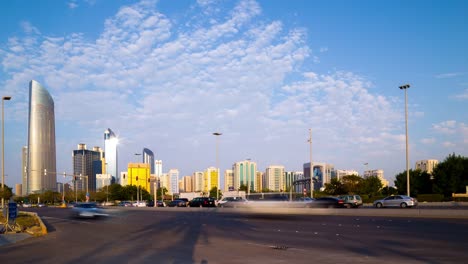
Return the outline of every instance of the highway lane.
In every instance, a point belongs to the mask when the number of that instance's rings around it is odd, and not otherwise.
[[[49,228],[49,234],[43,237],[30,239],[11,245],[0,247],[0,260],[5,263],[260,263],[397,263],[464,263],[468,255],[468,221],[464,219],[431,219],[391,217],[307,215],[223,214],[204,208],[157,210],[153,208],[125,208],[111,213],[112,216],[101,220],[78,220],[67,217],[68,209],[50,208],[38,208],[33,210],[39,213]]]

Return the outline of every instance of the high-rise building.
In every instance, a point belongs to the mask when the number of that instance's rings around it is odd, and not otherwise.
[[[182,180],[183,184],[182,183],[183,187],[183,192],[193,192],[193,190],[192,177],[190,176],[184,176]],[[182,193],[182,190],[181,191]]]
[[[21,196],[22,194],[22,184],[15,184],[15,195],[17,196]]]
[[[102,189],[104,187],[108,186],[112,184],[112,176],[109,174],[96,174],[96,190]]]
[[[22,194],[20,195],[25,196],[26,196],[29,194],[28,187],[28,182],[27,163],[28,150],[27,146],[23,146],[22,151]]]
[[[265,173],[264,182],[264,187],[271,191],[285,191],[285,187],[284,172],[285,169],[284,166],[278,165],[272,165],[268,166]]]
[[[234,177],[235,184],[233,189],[238,190],[242,186],[250,187],[250,190],[253,191],[256,189],[255,184],[256,186],[255,178],[257,170],[257,165],[256,163],[249,160],[248,160],[237,162],[233,165]]]
[[[169,186],[169,190],[168,188],[169,194],[178,194],[179,192],[178,184],[179,178],[179,170],[177,169],[170,169],[168,173],[169,175],[169,182],[170,180]]]
[[[145,163],[129,163],[128,166],[128,178],[127,183],[128,185],[132,185],[139,186],[139,188],[142,188],[149,192],[150,192],[150,165]]]
[[[428,174],[432,174],[433,171],[436,166],[438,165],[439,161],[434,159],[430,159],[428,160],[421,160],[417,161],[415,165],[415,169],[419,169],[424,172],[427,172]]]
[[[163,165],[162,160],[155,160],[155,164],[154,166],[155,170],[154,174],[158,177],[162,176],[163,175],[162,171],[162,167]]]
[[[55,132],[55,125],[54,102],[48,91],[36,81],[32,80],[29,86],[29,109],[27,161],[26,169],[27,175],[27,193],[41,193],[48,190],[55,191],[57,179],[56,170],[56,155]]]
[[[224,191],[226,192],[230,191],[234,191],[235,189],[234,174],[233,170],[225,170],[224,177]]]
[[[330,183],[331,179],[336,177],[336,171],[333,164],[329,164],[320,162],[313,162],[313,171],[314,187],[314,191],[324,187],[326,183]],[[310,162],[303,165],[304,175],[303,183],[301,184],[304,189],[310,190]]]
[[[118,176],[118,150],[117,152],[118,139],[114,133],[109,127],[104,133],[104,154],[106,167],[105,171],[107,174],[111,174],[115,178],[118,183],[120,183],[120,180]]]
[[[202,192],[203,190],[204,182],[203,184],[204,172],[194,172],[192,176],[192,180],[193,188],[194,192]]]
[[[85,144],[79,144],[77,150],[73,150],[73,174],[82,176],[75,181],[75,185],[78,191],[89,191],[93,192],[96,191],[96,175],[102,173],[102,169],[101,154],[99,151],[89,150],[87,149]],[[95,147],[94,149],[98,150],[99,148]]]
[[[218,169],[214,167],[210,167],[205,170],[203,178],[203,187],[202,191],[208,193],[209,193],[212,188],[216,188],[216,186],[219,190],[219,184]]]
[[[256,180],[255,191],[258,192],[262,192],[263,188],[263,181],[264,173],[259,171],[258,172],[257,170],[256,175],[255,182]]]
[[[148,148],[144,148],[143,151],[143,163],[146,163],[150,165],[150,172],[151,174],[155,174],[155,165],[154,156],[153,152],[149,149]]]

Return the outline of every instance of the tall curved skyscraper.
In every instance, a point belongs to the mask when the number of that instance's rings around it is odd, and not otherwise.
[[[48,91],[36,81],[32,80],[29,86],[29,111],[28,134],[28,144],[27,165],[26,169],[27,175],[28,188],[27,189],[29,193],[41,193],[48,190],[56,190],[57,177],[56,172],[56,158],[55,127],[54,102]]]
[[[116,136],[113,131],[109,128],[104,132],[104,153],[106,169],[105,170],[107,174],[111,174],[111,176],[115,178],[117,183],[121,183],[117,173],[118,171],[118,157],[117,148],[118,140]]]
[[[156,173],[155,172],[154,155],[152,151],[150,149],[146,148],[144,148],[143,151],[143,163],[150,164],[150,173],[152,174]]]

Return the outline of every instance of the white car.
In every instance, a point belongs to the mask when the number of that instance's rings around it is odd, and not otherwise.
[[[135,202],[132,204],[134,208],[135,207],[146,207],[147,205],[145,201],[138,201],[140,202]]]
[[[76,203],[72,209],[72,215],[76,217],[91,218],[103,216],[108,216],[108,215],[103,209],[98,207],[96,203],[90,202],[86,202],[88,203]]]

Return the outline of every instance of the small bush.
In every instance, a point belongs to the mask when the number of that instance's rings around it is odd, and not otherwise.
[[[420,194],[416,197],[419,203],[420,202],[440,202],[444,201],[444,196],[441,194]]]

